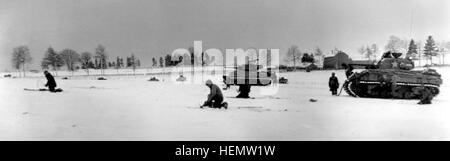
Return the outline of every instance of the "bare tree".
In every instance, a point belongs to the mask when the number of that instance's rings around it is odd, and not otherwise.
[[[371,44],[373,45],[362,46],[358,48],[358,52],[360,53],[362,58],[365,58],[370,61],[372,60],[376,60],[377,58],[377,54],[379,51],[378,46],[375,44]]]
[[[164,61],[163,57],[160,57],[159,61],[161,69],[162,68],[164,67]]]
[[[295,71],[296,66],[296,62],[301,61],[302,55],[299,49],[298,50],[298,46],[292,45],[288,50],[286,54],[287,54],[285,58],[285,61],[288,62],[293,62],[294,69]]]
[[[20,46],[19,46],[13,49],[12,58],[12,64],[15,69],[19,70],[19,74],[20,72],[20,67],[22,67],[23,73],[24,78],[25,76],[25,64],[31,62],[32,60],[31,56],[30,55],[30,51],[28,47],[24,45]]]
[[[258,52],[257,49],[253,48],[248,48],[245,52],[247,53],[248,61],[249,62],[245,62],[249,64],[251,64],[249,63],[256,64],[259,58]]]
[[[333,56],[341,52],[341,50],[336,47],[333,47],[335,48],[331,51]]]
[[[445,55],[449,53],[450,51],[450,40],[449,42],[445,42],[443,46],[445,49],[445,50],[442,56],[443,56],[443,64],[445,64]]]
[[[358,51],[361,55],[361,57],[362,59],[367,51],[366,47],[364,46],[362,46],[358,48]]]
[[[46,52],[44,57],[41,63],[41,67],[42,66],[44,70],[44,68],[48,68],[50,65],[54,71],[57,76],[57,71],[59,67],[61,67],[64,63],[62,59],[60,54],[59,54],[51,47],[49,47]]]
[[[322,59],[323,54],[322,50],[318,47],[316,47],[315,49],[314,56],[317,58],[316,61],[319,65],[323,60]]]
[[[152,67],[157,67],[157,61],[153,56],[152,61]]]
[[[392,35],[393,36],[390,36],[389,40],[386,46],[385,45],[385,50],[393,52],[401,52],[401,50],[406,50],[407,46],[408,45],[406,40],[403,40],[397,37]]]
[[[107,52],[106,54],[105,47],[102,45],[98,45],[96,49],[95,50],[95,56],[98,60],[99,58],[101,70],[102,75],[104,75],[104,70],[106,66],[107,56]]]
[[[371,61],[374,54],[373,49],[369,46],[367,46],[366,49],[366,55],[365,55],[368,60]]]
[[[373,56],[373,60],[376,60],[378,56],[379,50],[378,45],[377,47],[377,43],[376,45],[375,43],[371,45],[372,54]]]
[[[81,54],[81,58],[80,60],[82,65],[85,69],[88,75],[89,75],[89,70],[92,57],[92,54],[89,52],[84,52]]]
[[[445,60],[444,61],[445,56],[444,56],[446,52],[446,49],[442,46],[444,45],[437,45],[439,46],[437,50],[438,50],[438,56],[439,62],[440,64],[444,64]]]
[[[80,55],[75,51],[71,49],[64,49],[61,53],[61,57],[64,62],[66,65],[69,71],[71,71],[73,76],[73,73],[75,69],[75,64],[80,61]]]
[[[136,63],[136,59],[133,53],[132,52],[130,59],[133,71],[133,77],[135,75]]]
[[[423,54],[424,44],[422,41],[418,40],[417,42],[416,40],[416,44],[418,49],[417,52],[418,50],[417,56],[418,62],[418,66],[421,66],[421,64],[423,57],[422,59]]]
[[[445,63],[445,57],[447,53],[448,55],[449,49],[447,46],[448,44],[450,47],[450,42],[442,41],[438,43],[435,44],[437,44],[438,56],[440,64],[444,65]]]
[[[196,63],[196,56],[194,52],[195,52],[194,47],[193,48],[192,46],[188,48],[188,50],[190,54],[191,70],[191,74],[193,77],[195,73],[194,71],[194,67]]]

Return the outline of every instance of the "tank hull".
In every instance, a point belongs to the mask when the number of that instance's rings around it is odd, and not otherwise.
[[[346,81],[343,88],[349,95],[355,97],[378,98],[412,99],[421,99],[423,89],[428,89],[434,97],[439,94],[439,88],[442,83],[441,76],[436,72],[429,70],[417,71],[389,69],[368,69],[358,73],[353,73]]]
[[[265,72],[259,72],[239,71],[233,71],[235,72],[230,72],[229,75],[225,76],[224,79],[224,83],[227,85],[237,85],[235,86],[243,85],[262,86],[266,86],[277,82],[275,73]]]

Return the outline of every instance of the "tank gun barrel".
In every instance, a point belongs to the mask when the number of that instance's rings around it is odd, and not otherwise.
[[[352,66],[353,68],[358,67],[362,67],[368,69],[377,69],[379,66],[375,64],[370,64],[356,63],[349,63],[348,66]]]

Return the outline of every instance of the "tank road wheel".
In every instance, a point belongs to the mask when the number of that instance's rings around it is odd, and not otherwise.
[[[418,99],[422,98],[423,93],[422,90],[423,92],[423,87],[417,86],[413,86],[415,87],[411,87],[411,93],[410,97],[406,97],[406,99]],[[429,91],[430,91],[432,96],[434,97],[439,94],[439,88],[435,87],[424,87]]]
[[[412,98],[416,97],[411,87],[410,86],[406,86],[400,85],[396,87],[398,87],[399,88],[395,91],[396,93],[397,94],[398,94],[396,98],[394,95],[394,98],[399,99],[414,99]]]
[[[439,88],[434,87],[430,87],[431,92],[433,96],[434,97],[439,94],[440,90],[439,92]]]

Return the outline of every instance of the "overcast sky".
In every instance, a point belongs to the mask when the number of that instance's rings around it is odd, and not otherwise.
[[[133,53],[139,57],[144,65],[150,65],[151,57],[159,57],[163,54],[167,54],[178,48],[187,48],[193,45],[194,40],[203,40],[203,49],[212,48],[218,48],[223,50],[227,48],[275,48],[280,49],[280,54],[285,54],[287,48],[292,45],[298,45],[302,51],[310,52],[317,46],[327,53],[335,47],[343,50],[356,59],[361,58],[357,52],[358,47],[375,43],[382,49],[391,34],[404,39],[412,38],[424,41],[428,35],[433,35],[436,41],[450,40],[450,1],[446,0],[262,0],[105,0],[0,0],[0,70],[11,68],[10,58],[13,47],[20,45],[29,45],[34,60],[32,67],[38,69],[40,61],[49,45],[59,51],[65,48],[72,48],[80,53],[86,51],[93,52],[98,44],[103,44],[111,57]]]

